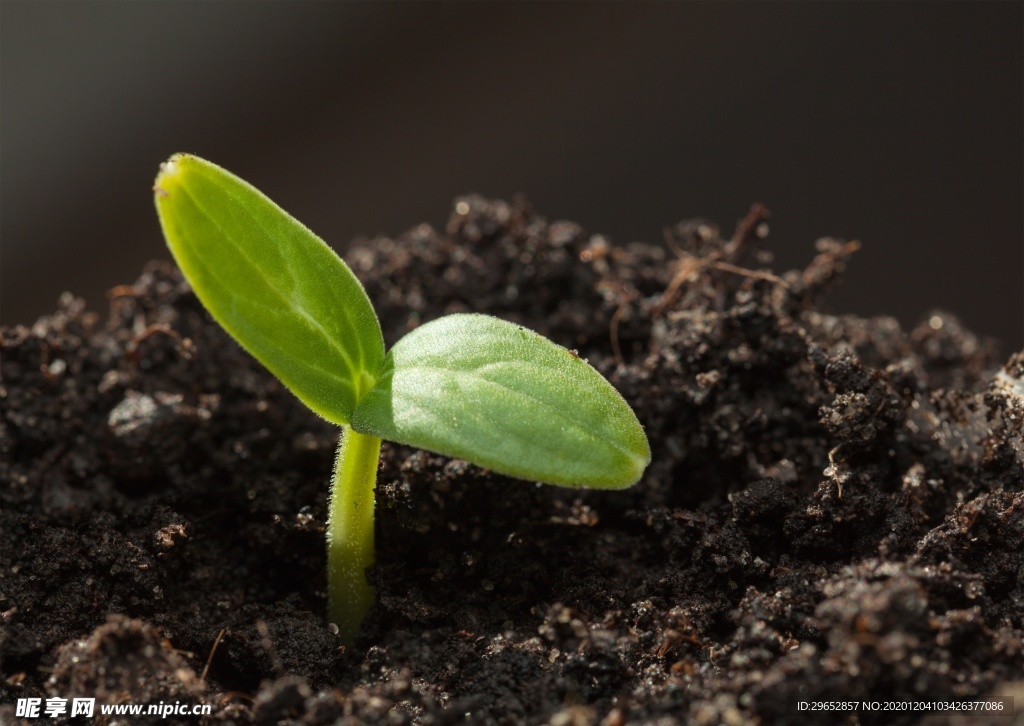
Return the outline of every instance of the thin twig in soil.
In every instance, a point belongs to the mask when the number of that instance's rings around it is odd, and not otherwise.
[[[736,262],[742,255],[749,243],[761,237],[760,225],[768,220],[771,216],[770,212],[763,203],[755,203],[738,225],[732,239],[725,248],[726,258],[731,262]]]
[[[772,282],[788,289],[790,286],[786,281],[773,274],[767,272],[748,269],[725,262],[717,261],[709,262],[709,266],[725,271],[731,272],[739,275]]]
[[[628,301],[623,301],[617,308],[610,321],[610,331],[611,343],[615,360],[620,365],[624,364],[624,360],[622,353],[618,335],[618,328],[619,322],[625,311]]]
[[[221,628],[212,646],[205,665],[200,678],[200,683],[205,683],[208,672],[211,666],[214,655],[227,628]]]

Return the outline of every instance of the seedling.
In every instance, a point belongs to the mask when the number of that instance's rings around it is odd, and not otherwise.
[[[154,187],[157,210],[170,251],[200,300],[225,330],[316,413],[341,427],[328,519],[328,613],[344,642],[351,643],[375,598],[364,572],[374,561],[374,487],[382,439],[431,450],[511,476],[560,486],[617,489],[636,484],[651,458],[646,435],[628,404],[598,372],[571,352],[518,325],[485,315],[457,314],[429,322],[402,338],[386,355],[380,324],[364,289],[345,263],[320,239],[249,184],[213,164],[191,155],[175,155],[162,166]]]

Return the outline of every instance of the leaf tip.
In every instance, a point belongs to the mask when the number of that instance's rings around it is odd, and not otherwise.
[[[602,488],[615,489],[624,489],[632,487],[641,481],[644,473],[652,460],[650,447],[646,437],[643,437],[642,445],[633,447],[627,452],[617,474]]]
[[[175,188],[181,184],[183,174],[191,161],[197,161],[198,157],[183,153],[175,153],[168,160],[160,164],[160,169],[154,182],[153,189],[157,202],[170,197]]]
[[[635,453],[632,460],[633,467],[632,472],[632,481],[625,486],[632,486],[640,481],[645,471],[652,461],[651,451],[646,437],[644,437],[644,444],[643,451]]]
[[[172,189],[180,175],[181,167],[181,160],[186,155],[180,154],[174,154],[165,162],[161,163],[159,172],[154,183],[153,188],[157,201],[168,198]]]

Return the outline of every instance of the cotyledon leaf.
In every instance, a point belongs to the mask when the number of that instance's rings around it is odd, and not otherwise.
[[[167,244],[190,285],[214,318],[244,347],[314,411],[334,423],[347,424],[361,394],[372,385],[385,357],[379,322],[364,289],[344,262],[319,238],[248,183],[212,163],[191,155],[177,154],[162,166],[154,188],[156,205]]]
[[[446,316],[418,328],[397,343],[386,357],[382,374],[354,411],[351,424],[357,431],[463,459],[506,475],[558,485],[622,489],[637,482],[650,460],[650,448],[640,423],[624,399],[595,369],[569,351],[523,327],[485,315],[463,314]]]
[[[372,385],[384,359],[384,342],[373,305],[347,265],[319,238],[249,183],[198,157],[178,154],[162,165],[155,187],[157,209],[168,247],[195,293],[223,328],[316,413],[335,423],[347,424],[359,395]]]

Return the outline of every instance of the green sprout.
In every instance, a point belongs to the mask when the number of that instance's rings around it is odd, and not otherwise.
[[[422,325],[397,342],[386,355],[379,321],[365,290],[346,264],[319,238],[248,183],[212,163],[180,153],[162,165],[154,188],[157,211],[170,251],[201,302],[226,331],[314,412],[341,427],[328,520],[328,614],[346,645],[352,642],[375,597],[364,572],[374,562],[374,490],[382,438],[458,458],[499,473],[560,486],[617,489],[636,484],[650,460],[650,446],[634,412],[608,381],[577,355],[520,326],[486,315],[457,313]]]

